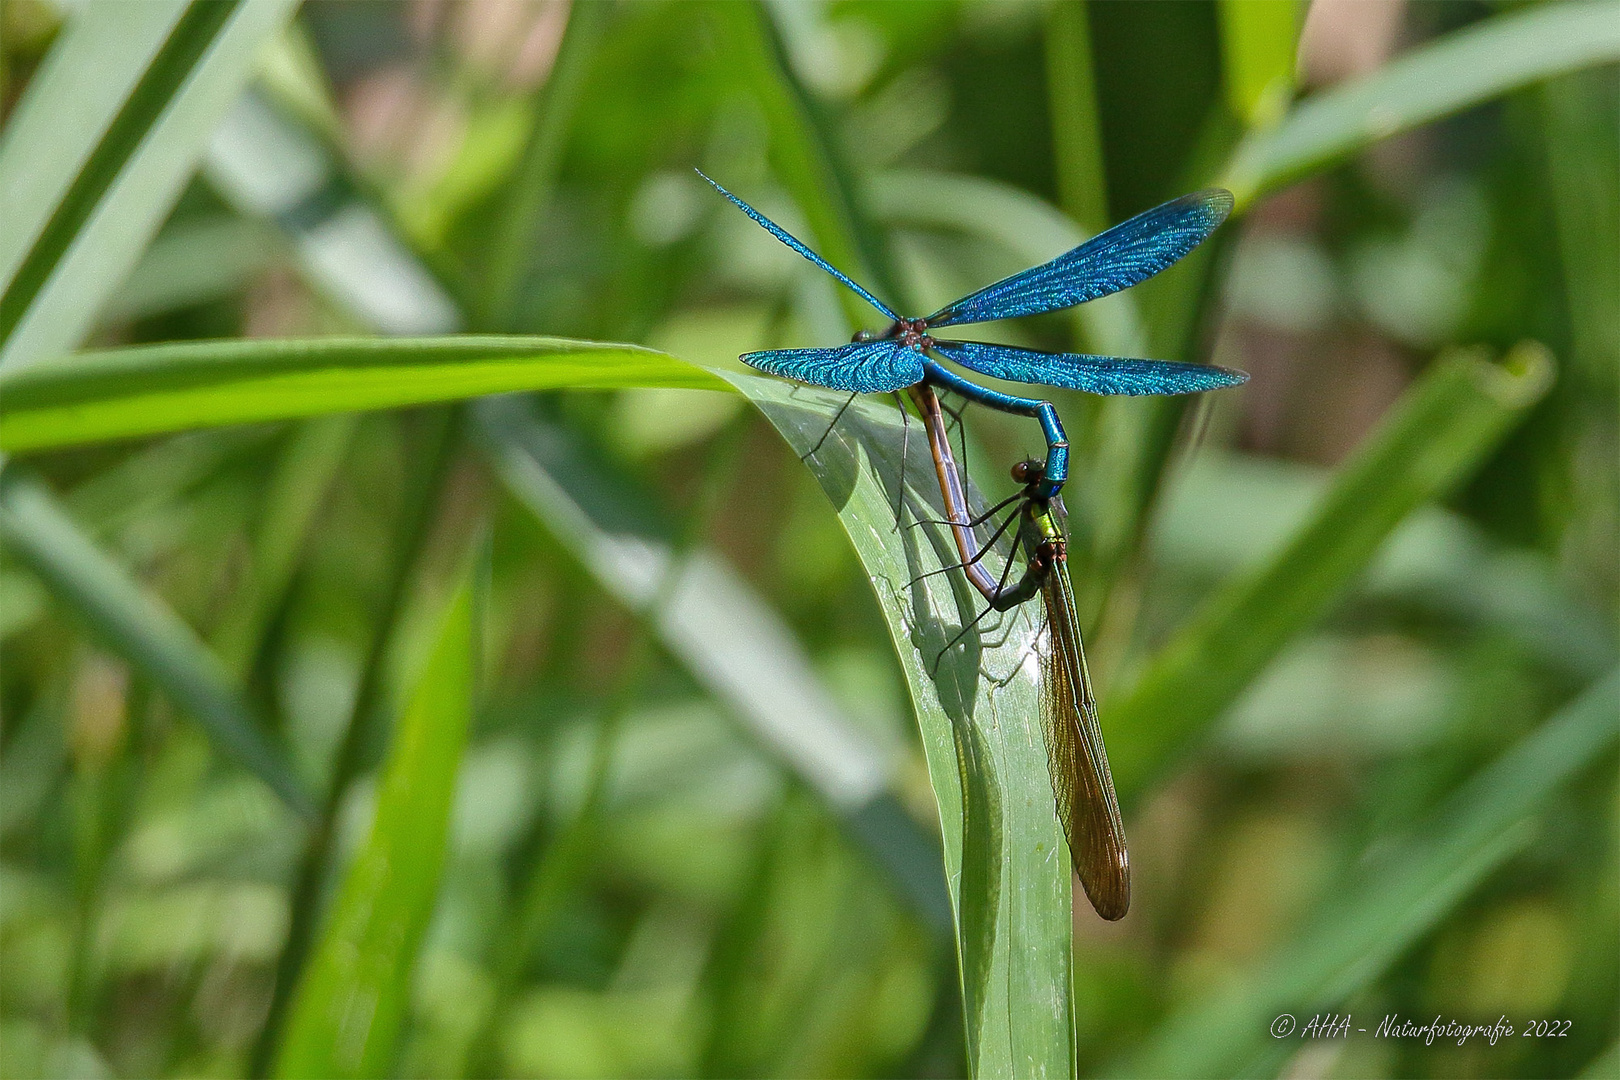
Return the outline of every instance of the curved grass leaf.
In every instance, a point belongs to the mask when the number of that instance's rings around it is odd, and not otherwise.
[[[537,227],[550,201],[571,121],[598,44],[614,11],[610,5],[588,3],[570,7],[565,30],[551,71],[535,97],[536,118],[503,205],[483,284],[481,329],[502,330],[518,327],[522,283],[539,244]]]
[[[1299,1038],[1276,1040],[1267,1026],[1281,1012],[1303,1017],[1340,1007],[1350,996],[1373,981],[1497,867],[1535,838],[1532,816],[1553,792],[1596,760],[1620,735],[1620,672],[1612,672],[1464,784],[1429,818],[1414,825],[1407,837],[1356,868],[1292,941],[1249,978],[1231,980],[1221,991],[1190,1004],[1169,1018],[1151,1044],[1120,1072],[1132,1076],[1188,1077],[1275,1074],[1278,1057],[1305,1045]]]
[[[415,339],[234,340],[149,346],[84,354],[0,376],[0,449],[17,452],[230,424],[449,401],[520,390],[646,386],[729,390],[730,386],[707,371],[665,354],[636,346],[533,337],[466,337]]]
[[[193,0],[190,4],[90,4],[74,15],[71,29],[46,65],[51,77],[33,84],[0,151],[0,204],[32,225],[17,241],[27,249],[20,259],[7,258],[0,307],[0,367],[28,364],[70,351],[90,329],[105,301],[127,276],[189,178],[213,127],[248,79],[263,45],[284,26],[295,0]],[[93,145],[68,136],[60,152],[44,147],[74,129],[95,134]]]
[[[197,719],[217,748],[262,779],[295,810],[312,813],[313,801],[282,748],[267,736],[232,689],[223,669],[194,632],[88,541],[43,484],[11,467],[0,481],[0,530],[25,562],[121,654],[144,671],[177,704]]]
[[[1444,494],[1478,465],[1517,419],[1546,392],[1552,377],[1552,359],[1540,345],[1519,345],[1499,366],[1477,351],[1463,351],[1441,359],[1403,398],[1339,473],[1311,516],[1273,558],[1224,587],[1163,648],[1126,697],[1109,703],[1114,774],[1121,791],[1136,791],[1177,750],[1206,728],[1298,633],[1312,624],[1377,554],[1391,531],[1417,507]]]
[[[410,976],[437,896],[447,848],[450,811],[472,713],[479,614],[474,580],[481,560],[470,559],[445,610],[430,653],[396,729],[383,772],[371,834],[346,875],[335,902],[331,922],[299,986],[275,1072],[282,1077],[382,1076],[390,1074],[409,999]]]
[[[922,432],[904,433],[897,410],[867,399],[857,399],[807,463],[830,498],[872,584],[902,666],[917,714],[945,841],[945,866],[956,922],[971,1071],[976,1076],[1066,1076],[1072,1074],[1070,980],[1071,897],[1069,859],[1058,827],[1041,729],[1037,666],[1029,662],[1036,633],[1035,604],[983,621],[935,666],[945,645],[983,609],[958,572],[928,574],[957,561],[948,529],[920,522],[945,516]],[[821,438],[845,396],[747,375],[731,376],[798,453],[806,454]],[[907,525],[896,528],[897,502]]]
[[[1220,183],[1234,193],[1240,209],[1265,192],[1322,169],[1376,141],[1438,119],[1542,79],[1597,64],[1620,62],[1620,19],[1611,0],[1586,0],[1536,6],[1496,16],[1393,60],[1381,69],[1302,101],[1278,126],[1253,133],[1238,146]]]

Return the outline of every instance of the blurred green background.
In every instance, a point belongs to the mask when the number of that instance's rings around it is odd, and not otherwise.
[[[905,310],[924,311],[1174,195],[1225,179],[1241,207],[1201,256],[1096,311],[989,328],[996,340],[1050,348],[1106,345],[1246,369],[1250,383],[1187,407],[1058,397],[1081,463],[1070,486],[1076,577],[1137,868],[1134,911],[1116,926],[1076,904],[1072,1009],[1080,1074],[1341,1076],[1620,1076],[1620,854],[1614,730],[1620,535],[1620,45],[1620,5],[1356,2],[950,3],[285,2],[256,29],[230,3],[55,6],[0,2],[1,192],[44,222],[5,267],[6,366],[90,348],[195,340],[500,332],[635,343],[729,372],[743,350],[846,340],[844,297],[701,183],[697,164]],[[0,478],[0,1076],[958,1076],[968,1071],[958,966],[940,874],[940,824],[907,689],[869,580],[813,474],[742,396],[679,388],[673,383],[224,427],[29,454]],[[1271,1039],[1276,1013],[1513,1022],[1514,1039]],[[1031,424],[970,411],[970,466],[990,492],[1037,442]],[[27,95],[57,103],[30,126]]]

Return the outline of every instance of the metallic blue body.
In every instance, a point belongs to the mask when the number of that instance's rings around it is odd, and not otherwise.
[[[1068,443],[1052,403],[1009,395],[970,382],[929,357],[930,352],[974,372],[1009,381],[1050,385],[1107,395],[1179,394],[1200,392],[1246,382],[1246,374],[1214,366],[1072,353],[1050,353],[996,344],[935,339],[929,331],[937,328],[1055,311],[1111,294],[1148,279],[1187,255],[1225,219],[1234,204],[1230,193],[1215,188],[1167,202],[1102,233],[1046,263],[1002,279],[921,319],[904,319],[793,236],[708,177],[702,177],[771,234],[870,303],[893,323],[881,336],[863,332],[850,344],[834,348],[773,350],[744,354],[740,359],[761,371],[807,383],[854,393],[893,392],[924,381],[991,408],[1037,418],[1049,447],[1039,496],[1049,499],[1057,495],[1067,477]]]
[[[968,400],[998,410],[1036,418],[1042,426],[1047,445],[1045,468],[1037,493],[1043,500],[1057,496],[1067,478],[1068,442],[1054,405],[1044,400],[1016,397],[967,381],[931,359],[924,362],[924,380],[934,386],[956,393]]]

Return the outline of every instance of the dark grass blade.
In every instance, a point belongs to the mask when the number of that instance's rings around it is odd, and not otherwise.
[[[881,313],[893,321],[900,321],[900,317],[886,305],[861,286],[829,264],[806,245],[739,198],[698,170],[694,170],[729,200],[783,243],[825,271],[876,308]]]
[[[923,357],[919,352],[894,340],[855,343],[835,348],[811,348],[764,351],[744,354],[741,359],[754,368],[778,376],[845,392],[876,393],[893,391],[919,383],[924,375]]]
[[[1095,394],[1134,396],[1195,393],[1238,385],[1248,380],[1245,373],[1210,365],[1068,353],[1051,353],[996,344],[934,340],[932,349],[947,359],[978,373],[1012,381],[1075,389]]]
[[[1042,590],[1048,618],[1048,636],[1043,653],[1042,722],[1054,795],[1075,870],[1095,910],[1103,919],[1118,920],[1127,913],[1130,901],[1130,869],[1124,829],[1098,721],[1096,703],[1090,684],[1073,595],[1065,565],[1059,564],[1047,577]]]
[[[931,328],[1017,317],[1066,308],[1118,292],[1153,277],[1185,256],[1221,224],[1233,207],[1233,196],[1223,189],[1209,189],[1178,198],[1137,215],[1047,263],[1005,278],[945,307],[925,320]]]

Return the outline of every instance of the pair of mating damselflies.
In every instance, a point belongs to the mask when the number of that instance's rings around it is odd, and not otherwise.
[[[1006,345],[938,339],[934,329],[1061,310],[1120,291],[1169,268],[1205,239],[1232,210],[1231,193],[1215,188],[1176,199],[1138,215],[1042,265],[1009,276],[921,318],[905,319],[768,218],[705,176],[716,189],[774,236],[878,309],[892,324],[880,334],[861,331],[844,347],[755,351],[740,358],[763,372],[852,394],[908,390],[924,421],[962,571],[990,606],[957,635],[958,640],[990,610],[1007,610],[1041,593],[1048,623],[1039,638],[1042,657],[1042,722],[1054,795],[1074,867],[1093,906],[1104,919],[1120,919],[1129,907],[1129,864],[1123,827],[1099,726],[1066,561],[1066,525],[1060,492],[1068,474],[1067,440],[1053,404],[979,386],[940,364],[936,356],[980,374],[1015,382],[1051,385],[1106,395],[1186,394],[1236,385],[1248,376],[1215,366],[1023,349]],[[1047,443],[1046,460],[1019,462],[1012,475],[1023,487],[1008,518],[982,546],[972,530],[995,511],[973,518],[950,444],[936,387],[988,407],[1038,419]],[[1011,558],[998,579],[985,564],[984,555],[1013,521],[1025,571],[1011,582]]]

